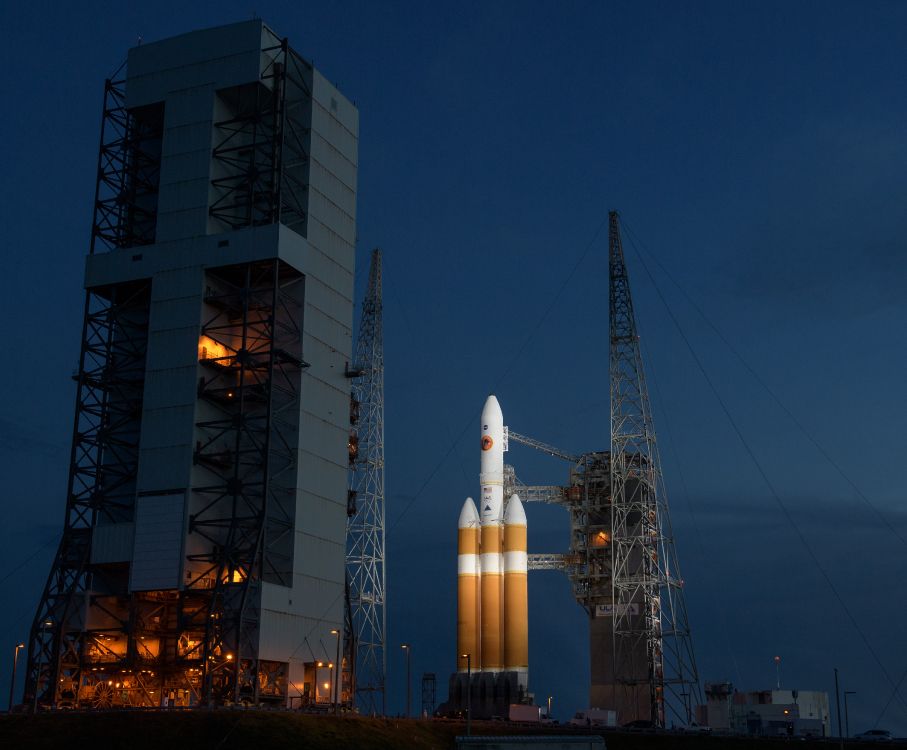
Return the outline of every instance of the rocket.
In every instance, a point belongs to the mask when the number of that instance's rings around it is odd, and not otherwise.
[[[505,430],[501,408],[495,396],[491,394],[486,401],[481,415],[480,470],[480,501],[477,509],[471,498],[467,498],[461,510],[458,526],[458,593],[457,654],[471,654],[471,663],[477,672],[516,672],[519,686],[525,690],[528,684],[527,518],[519,497],[513,494],[504,505],[504,472]],[[458,660],[458,671],[465,671],[465,665]]]
[[[515,494],[509,498],[504,516],[504,658],[505,671],[517,672],[519,685],[525,689],[528,685],[528,594],[527,579],[528,569],[527,546],[527,519],[519,496]]]
[[[458,528],[458,608],[457,637],[458,671],[467,671],[469,665],[458,657],[463,654],[469,654],[473,665],[477,668],[481,665],[480,643],[479,638],[480,614],[479,599],[480,595],[479,536],[479,515],[472,498],[467,498],[460,513]]]
[[[503,670],[503,642],[502,622],[503,588],[503,493],[504,465],[503,461],[504,435],[503,415],[498,400],[491,394],[486,401],[481,414],[480,504],[481,586],[481,599],[480,632],[482,655],[482,670],[495,672]]]

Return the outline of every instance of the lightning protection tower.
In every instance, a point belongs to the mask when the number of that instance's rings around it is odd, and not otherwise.
[[[689,722],[691,703],[698,695],[698,677],[660,463],[621,238],[618,213],[609,212],[609,261],[611,464],[610,479],[612,546],[613,655],[615,694],[619,713],[647,716],[660,727],[669,720]]]
[[[382,277],[380,248],[372,252],[368,288],[363,302],[357,343],[355,364],[348,372],[352,380],[350,442],[349,446],[350,476],[347,535],[347,576],[353,641],[355,645],[355,691],[360,710],[369,715],[386,713],[385,677],[386,671],[385,487],[384,478],[384,372],[382,318]]]

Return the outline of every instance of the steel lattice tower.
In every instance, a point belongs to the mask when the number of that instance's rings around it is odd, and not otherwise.
[[[613,634],[615,681],[618,686],[618,711],[650,708],[652,721],[663,727],[669,719],[689,723],[692,700],[699,699],[698,679],[678,563],[670,521],[640,349],[617,213],[609,212],[610,401],[611,423],[611,466],[613,593],[614,611]]]
[[[350,490],[347,531],[347,574],[353,638],[356,644],[354,684],[360,710],[369,715],[386,713],[385,677],[386,670],[385,488],[384,469],[384,376],[382,312],[381,251],[376,248],[372,254],[368,287],[363,303],[357,342],[355,365],[350,372],[352,383],[350,458]]]

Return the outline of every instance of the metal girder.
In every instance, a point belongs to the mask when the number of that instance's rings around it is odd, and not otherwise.
[[[350,454],[350,490],[348,498],[347,548],[346,561],[349,601],[352,619],[352,634],[357,646],[355,660],[355,691],[360,711],[368,715],[386,714],[386,586],[385,551],[384,408],[384,381],[381,250],[375,249],[372,254],[368,286],[363,303],[356,350],[355,367],[347,368],[352,380]]]
[[[201,347],[199,360],[204,372],[198,387],[200,421],[196,424],[195,470],[189,528],[193,548],[201,550],[187,555],[187,590],[208,591],[208,606],[195,612],[194,627],[203,629],[202,660],[205,699],[215,704],[245,700],[258,703],[260,682],[258,651],[261,581],[292,586],[299,399],[302,359],[301,313],[303,280],[301,274],[276,259],[208,270],[206,280],[205,308],[210,314],[202,326],[202,341],[208,342],[212,350]]]
[[[575,463],[579,461],[580,457],[565,452],[555,447],[513,431],[514,430],[508,428],[508,438],[522,444],[540,451],[549,455],[566,461],[570,463]]]
[[[312,66],[289,47],[288,41],[275,39],[261,50],[265,64],[258,82],[219,90],[217,94],[217,110],[221,116],[213,123],[218,139],[212,151],[212,202],[208,212],[219,228],[232,229],[280,222],[304,235],[306,223],[305,209],[311,142],[310,129],[306,126],[312,107]]]
[[[87,628],[86,617],[89,600],[107,609],[107,632],[127,632],[129,612],[105,605],[124,594],[123,570],[91,568],[92,529],[99,519],[109,523],[130,522],[133,514],[150,301],[150,283],[148,279],[88,289],[85,302],[67,497],[62,537],[31,626],[24,702],[32,706],[78,705],[89,651],[101,649],[97,635]],[[106,80],[104,90],[101,133],[89,253],[154,243],[154,238],[162,129],[162,105],[126,110],[124,80]]]
[[[565,561],[565,555],[561,554],[535,553],[531,553],[527,555],[528,561],[528,570],[558,570],[563,571],[569,567]]]
[[[90,567],[92,532],[98,520],[131,522],[134,504],[150,298],[150,281],[142,280],[87,291],[66,509],[62,538],[31,627],[25,702],[34,706],[77,705],[88,650],[96,643],[86,624],[89,591],[98,599],[104,593],[114,596],[123,589],[123,582],[114,571],[94,570]],[[126,632],[126,617],[112,612],[107,632]]]
[[[530,486],[523,483],[516,477],[513,466],[505,465],[504,470],[504,496],[508,498],[514,493],[518,494],[522,502],[538,502],[552,504],[566,504],[566,488],[559,486]]]

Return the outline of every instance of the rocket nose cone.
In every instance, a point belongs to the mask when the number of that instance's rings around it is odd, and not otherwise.
[[[468,497],[463,504],[458,523],[458,528],[471,528],[479,523],[479,516],[476,505],[471,497]]]
[[[487,424],[493,422],[503,421],[502,411],[499,403],[495,395],[491,394],[487,398],[482,411],[482,420],[483,424]]]
[[[506,511],[504,515],[504,521],[505,525],[527,525],[527,519],[523,505],[518,495],[513,493],[508,502]]]

